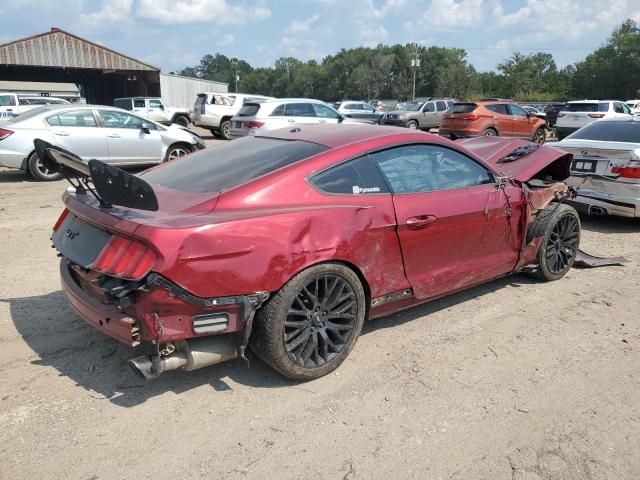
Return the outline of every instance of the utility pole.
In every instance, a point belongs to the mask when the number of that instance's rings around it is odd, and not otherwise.
[[[413,81],[412,100],[415,100],[416,96],[415,94],[416,90],[416,71],[420,66],[420,60],[418,56],[418,46],[416,45],[414,52],[413,58],[411,60],[411,65],[413,68]]]
[[[238,61],[237,59],[233,59],[233,63],[235,68],[235,93],[238,93],[238,83],[239,79],[238,70]]]

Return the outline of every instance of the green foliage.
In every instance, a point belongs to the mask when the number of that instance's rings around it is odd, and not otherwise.
[[[521,101],[550,101],[574,98],[610,98],[623,99],[640,97],[640,29],[634,21],[628,20],[614,30],[606,44],[589,55],[582,61],[559,70],[551,54],[540,52],[526,55],[517,51],[498,65],[496,72],[478,72],[469,64],[466,50],[413,44],[342,49],[334,55],[325,57],[320,64],[314,60],[304,62],[291,57],[279,58],[273,67],[255,69],[245,61],[220,54],[205,55],[197,66],[187,67],[178,73],[182,75],[229,83],[230,91],[235,87],[238,74],[238,91],[282,97],[308,97],[331,101],[346,99],[393,99],[404,101],[412,98],[414,69],[411,65],[411,59],[420,58],[420,66],[415,69],[415,96],[443,96],[464,99],[469,98],[494,97],[512,98]]]

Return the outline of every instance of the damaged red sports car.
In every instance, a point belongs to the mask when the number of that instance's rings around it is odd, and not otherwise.
[[[431,134],[367,125],[327,125],[278,130],[265,136],[245,138],[207,149],[135,176],[96,160],[85,163],[73,154],[36,139],[36,148],[47,168],[62,172],[76,188],[64,193],[65,210],[54,227],[52,241],[62,257],[60,267],[64,292],[77,313],[98,330],[134,348],[142,342],[152,345],[150,354],[132,359],[129,364],[146,379],[174,369],[191,370],[244,355],[247,347],[274,369],[294,380],[310,380],[331,372],[343,362],[355,344],[365,320],[385,315],[528,268],[544,280],[559,280],[571,267],[578,251],[581,230],[578,214],[562,201],[573,193],[563,182],[569,175],[571,155],[552,147],[496,137],[484,137],[454,142]]]

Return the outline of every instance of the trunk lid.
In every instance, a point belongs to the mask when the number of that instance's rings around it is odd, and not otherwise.
[[[637,162],[637,157],[634,152],[640,151],[640,145],[639,143],[591,141],[582,139],[573,141],[570,138],[560,143],[559,148],[573,154],[573,160],[571,166],[571,174],[590,174],[610,176],[618,176],[611,170],[617,167],[629,166],[631,162]]]
[[[475,138],[458,140],[459,143],[497,170],[500,174],[521,182],[528,182],[543,171],[559,181],[564,180],[570,176],[570,167],[572,155],[560,149],[545,145],[539,146],[523,139],[508,139],[492,136],[484,136]]]

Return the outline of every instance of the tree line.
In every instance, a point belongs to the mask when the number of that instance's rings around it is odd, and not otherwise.
[[[465,49],[432,46],[428,47],[413,44],[343,49],[319,62],[312,60],[304,62],[292,57],[279,58],[273,67],[255,68],[244,60],[227,57],[221,53],[205,55],[197,65],[178,72],[182,75],[228,83],[230,90],[235,90],[237,80],[238,91],[280,97],[306,97],[332,101],[344,99],[394,99],[402,101],[412,99],[414,71],[411,60],[419,57],[420,63],[416,70],[415,96],[440,96],[468,99],[496,96],[524,101],[555,101],[582,98],[607,98],[623,100],[640,97],[640,28],[636,22],[627,20],[615,29],[604,45],[576,64],[558,68],[552,54],[541,52],[526,55],[516,51],[507,59],[497,65],[496,71],[478,72],[469,62]]]

